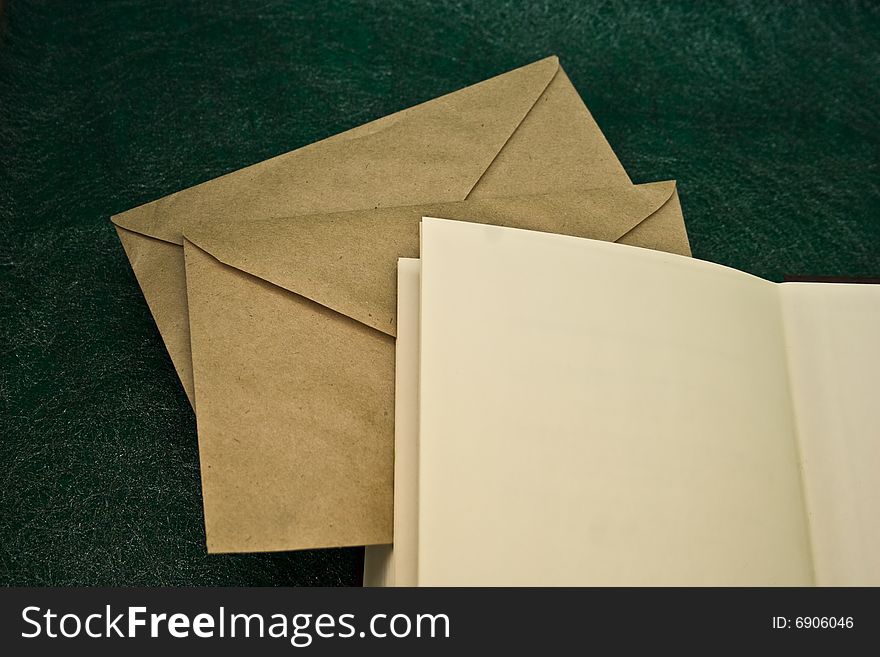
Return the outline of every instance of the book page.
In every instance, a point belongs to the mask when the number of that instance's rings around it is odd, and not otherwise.
[[[880,286],[830,283],[786,283],[779,286],[785,310],[791,380],[804,472],[805,487],[814,555],[817,583],[831,586],[880,585],[880,441]]]
[[[422,225],[418,579],[421,585],[812,585],[812,563],[789,386],[781,306],[776,285],[724,267],[640,248],[542,233],[426,218]]]
[[[395,442],[394,475],[394,546],[366,546],[364,582],[365,586],[417,586],[418,476],[418,387],[419,365],[419,303],[420,263],[419,259],[399,258],[398,265],[397,334],[395,352]]]

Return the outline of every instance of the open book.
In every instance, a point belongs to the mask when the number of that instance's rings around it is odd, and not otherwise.
[[[421,261],[401,260],[399,270],[394,548],[368,548],[365,583],[395,585],[878,585],[880,574],[880,286],[813,283],[772,283],[723,266],[639,248],[537,232],[427,218],[423,219]]]

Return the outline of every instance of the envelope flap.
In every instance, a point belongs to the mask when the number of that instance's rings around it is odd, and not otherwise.
[[[396,270],[398,257],[419,257],[419,225],[423,215],[559,233],[614,242],[667,204],[675,189],[674,181],[633,186],[580,190],[544,195],[509,197],[387,208],[322,215],[261,220],[243,224],[239,222],[209,222],[188,228],[184,237],[218,260],[356,320],[388,335],[396,336]]]
[[[332,137],[170,195],[113,217],[114,223],[124,229],[181,245],[183,228],[205,222],[230,219],[247,222],[251,217],[289,216],[385,206],[397,206],[429,201],[439,202],[463,199],[472,189],[560,70],[558,58],[551,57],[377,120]]]

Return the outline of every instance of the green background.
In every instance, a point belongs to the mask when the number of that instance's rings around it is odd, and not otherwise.
[[[880,11],[877,3],[669,2],[279,2],[35,2],[0,0],[4,7],[0,32],[0,359],[0,583],[28,585],[109,584],[355,584],[362,551],[353,549],[263,555],[207,556],[204,547],[194,418],[108,218],[112,214],[556,52],[635,182],[677,179],[695,255],[778,281],[785,274],[880,276],[878,109],[880,102]]]

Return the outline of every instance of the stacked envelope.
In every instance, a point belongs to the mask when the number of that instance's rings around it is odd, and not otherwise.
[[[688,256],[689,246],[674,181],[633,185],[556,58],[551,57],[112,217],[121,240],[197,418],[208,552],[252,552],[392,543],[395,512],[395,340],[398,334],[398,259],[419,257],[422,216],[616,242]]]

